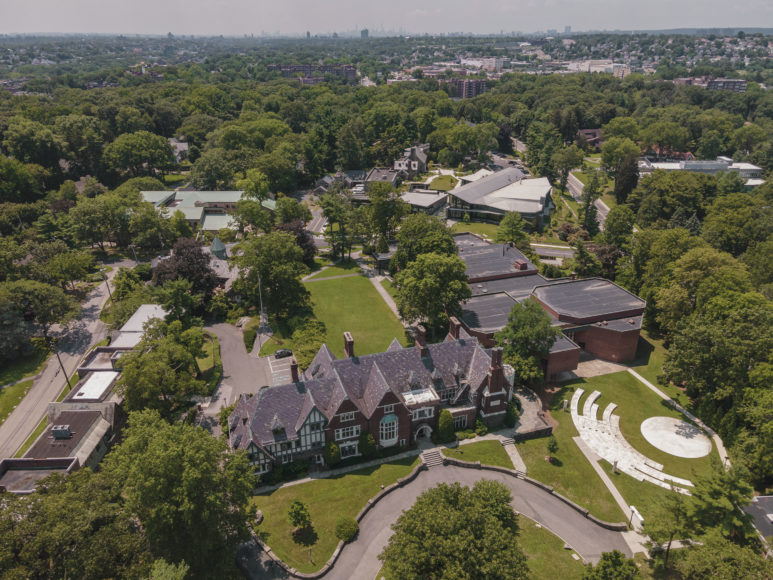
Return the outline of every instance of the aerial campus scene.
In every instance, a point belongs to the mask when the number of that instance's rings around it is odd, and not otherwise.
[[[273,579],[773,579],[773,5],[758,2],[582,3],[572,0],[485,6],[454,0],[411,3],[136,0],[122,5],[84,0],[5,0],[0,7],[0,578]]]

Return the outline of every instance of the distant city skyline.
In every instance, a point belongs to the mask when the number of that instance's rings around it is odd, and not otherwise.
[[[304,35],[308,30],[312,35],[353,34],[366,27],[375,36],[382,31],[410,34],[470,33],[474,34],[525,33],[553,30],[562,33],[568,25],[574,33],[589,30],[617,30],[624,31],[693,28],[773,27],[773,3],[763,0],[750,0],[734,5],[718,0],[684,0],[680,2],[661,0],[635,3],[625,0],[523,0],[503,5],[486,4],[464,0],[426,0],[421,3],[397,0],[375,4],[356,0],[338,0],[331,2],[316,0],[286,0],[282,2],[267,2],[263,0],[92,0],[3,0],[0,4],[0,33],[74,33],[212,35]]]

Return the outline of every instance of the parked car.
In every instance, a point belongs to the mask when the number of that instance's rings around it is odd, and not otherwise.
[[[292,356],[292,351],[288,349],[280,349],[275,352],[275,359],[279,359],[288,357]]]

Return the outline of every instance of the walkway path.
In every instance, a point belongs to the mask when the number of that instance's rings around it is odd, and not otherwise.
[[[305,283],[310,283],[314,282],[345,278],[353,277],[363,275],[359,271],[354,273],[344,274],[326,277],[312,278],[306,277],[301,280]],[[316,272],[316,274],[320,272]]]
[[[62,373],[56,356],[51,356],[27,394],[0,427],[0,458],[12,457],[46,415],[48,403],[55,400],[66,385],[66,381]],[[107,326],[98,318],[108,298],[108,292],[104,283],[99,283],[87,296],[81,306],[82,310],[78,320],[64,329],[54,328],[52,335],[59,334],[59,353],[67,375],[71,377],[84,356],[92,346],[107,336]],[[112,269],[107,275],[109,280],[113,279],[120,266],[133,267],[135,262],[128,260],[111,263]]]
[[[401,320],[397,306],[393,298],[383,286],[381,282],[387,278],[381,275],[377,275],[373,276],[368,276],[371,282],[384,301],[397,318]]]

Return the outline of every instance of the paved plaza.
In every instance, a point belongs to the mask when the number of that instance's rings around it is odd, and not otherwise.
[[[708,455],[712,449],[711,441],[701,430],[688,422],[672,417],[652,417],[641,423],[641,433],[647,441],[655,447],[674,456],[685,458],[699,458]]]

